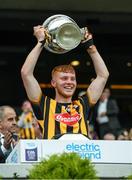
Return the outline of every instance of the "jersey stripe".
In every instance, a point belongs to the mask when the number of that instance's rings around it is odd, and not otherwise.
[[[49,114],[50,100],[48,97],[46,100],[45,113],[44,127],[44,139],[48,139],[48,128]]]
[[[50,99],[49,114],[49,118],[48,122],[49,120],[48,124],[49,122],[48,127],[48,139],[50,139],[54,136],[55,132],[55,121],[54,117],[56,105],[56,102],[51,99]]]

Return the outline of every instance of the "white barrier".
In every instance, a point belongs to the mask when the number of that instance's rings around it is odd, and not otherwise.
[[[41,140],[20,140],[20,141],[11,153],[7,159],[6,163],[26,163],[39,162],[43,158],[53,154],[59,154],[63,152],[68,152],[66,153],[74,152],[78,153],[82,158],[86,158],[90,159],[94,163],[110,163],[114,164],[121,163],[132,164],[132,141],[115,141],[91,140]]]

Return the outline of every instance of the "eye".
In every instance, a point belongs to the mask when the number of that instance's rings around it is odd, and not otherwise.
[[[6,119],[10,122],[15,120],[14,119],[17,121],[17,117],[10,117]]]
[[[77,79],[75,77],[71,77],[71,81],[75,81]]]
[[[10,121],[13,121],[14,119],[15,118],[11,117],[6,120]]]
[[[68,78],[65,76],[64,75],[61,79],[64,81],[66,81]]]

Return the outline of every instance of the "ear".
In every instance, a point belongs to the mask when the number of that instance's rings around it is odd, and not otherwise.
[[[56,85],[56,81],[52,79],[51,82],[52,87],[54,87],[55,89]]]

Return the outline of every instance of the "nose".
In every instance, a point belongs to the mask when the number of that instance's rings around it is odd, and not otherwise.
[[[12,123],[13,125],[17,125],[16,118],[13,118],[13,122]]]
[[[67,84],[71,84],[72,82],[69,78],[67,81]]]
[[[71,84],[71,83],[75,82],[70,78],[68,78],[67,81],[67,83]]]

